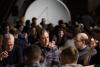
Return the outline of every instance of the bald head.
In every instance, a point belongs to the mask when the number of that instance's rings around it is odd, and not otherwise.
[[[76,37],[79,39],[88,39],[88,35],[85,33],[78,33]]]

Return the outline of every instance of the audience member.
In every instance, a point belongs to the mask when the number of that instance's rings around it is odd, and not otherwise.
[[[79,55],[79,54],[76,48],[72,47],[68,47],[64,49],[63,49],[61,53],[60,54],[60,59],[61,67],[85,67],[79,64],[77,64],[78,59]]]
[[[79,56],[78,63],[84,65],[89,65],[90,63],[91,57],[93,56],[97,53],[96,49],[93,48],[93,49],[86,44],[87,41],[89,37],[88,36],[86,33],[78,33],[75,38],[75,45],[79,52]]]
[[[41,66],[40,61],[42,56],[42,52],[39,46],[33,45],[35,46],[30,46],[25,49],[25,60],[26,58],[25,66],[23,67],[42,67],[42,64]]]
[[[47,67],[52,67],[53,65],[57,65],[58,67],[59,63],[59,52],[57,48],[53,43],[49,42],[49,34],[46,30],[42,30],[39,36],[39,42],[36,43],[36,45],[38,45],[41,49],[43,53],[44,57],[44,63],[46,66]]]
[[[23,64],[23,63],[22,57],[19,56],[21,56],[19,52],[17,47],[14,45],[14,40],[15,42],[14,36],[11,34],[7,34],[4,36],[2,48],[2,52],[0,53],[0,57],[1,61],[0,59],[0,64],[5,66],[12,65],[10,66],[15,65]]]

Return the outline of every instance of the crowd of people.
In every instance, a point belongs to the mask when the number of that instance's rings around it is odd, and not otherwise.
[[[16,22],[16,25],[9,25],[8,23],[4,23],[1,25],[0,34],[0,67],[100,67],[100,43],[92,34],[93,26],[89,26],[86,25],[78,22],[74,22],[74,24],[70,22],[68,23],[63,22],[63,20],[59,20],[58,23],[59,24],[55,26],[54,27],[52,23],[48,24],[46,24],[45,18],[41,19],[41,21],[39,25],[37,25],[37,18],[33,16],[32,21],[31,23],[30,20],[26,20],[26,22],[21,21],[23,20],[18,20],[20,21]],[[25,23],[25,25],[23,24]],[[92,29],[90,28],[92,27]]]

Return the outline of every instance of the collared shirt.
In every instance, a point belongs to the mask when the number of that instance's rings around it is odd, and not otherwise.
[[[43,63],[47,66],[45,67],[52,67],[53,65],[57,65],[57,67],[59,66],[59,62],[58,64],[59,60],[59,51],[57,47],[49,48],[48,46],[46,47],[42,47],[39,42],[38,44],[35,45],[38,45],[40,47],[43,53],[44,59]]]

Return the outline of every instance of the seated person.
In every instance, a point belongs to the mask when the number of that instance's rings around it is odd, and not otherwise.
[[[85,67],[79,64],[77,64],[79,54],[76,48],[72,47],[68,47],[64,49],[63,49],[61,53],[60,54],[60,61],[61,67]]]
[[[26,58],[25,66],[23,67],[42,67],[42,65],[40,63],[41,58],[42,56],[41,57],[42,52],[40,48],[40,47],[33,45],[35,46],[30,46],[25,49],[25,60]]]

